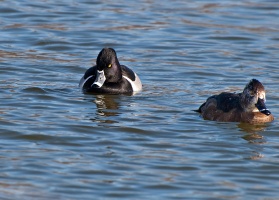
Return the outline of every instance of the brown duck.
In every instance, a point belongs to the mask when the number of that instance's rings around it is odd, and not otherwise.
[[[218,95],[214,95],[208,98],[205,103],[202,104],[196,112],[199,112],[204,119],[225,122],[241,122],[254,124],[270,122],[274,120],[274,118],[270,111],[267,108],[265,104],[266,100],[265,95],[265,90],[263,85],[257,79],[252,79],[245,87],[242,93],[233,93],[223,92]]]

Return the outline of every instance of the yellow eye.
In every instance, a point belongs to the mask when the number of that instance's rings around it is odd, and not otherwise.
[[[109,63],[108,68],[112,67],[112,64],[110,64]]]

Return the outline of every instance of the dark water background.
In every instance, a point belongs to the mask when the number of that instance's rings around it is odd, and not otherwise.
[[[144,199],[279,199],[279,126],[278,122],[279,48],[279,2],[275,0],[246,0],[240,1],[218,0],[214,1],[204,0],[173,1],[159,0],[134,1],[46,0],[0,0],[0,199]],[[207,97],[222,91],[241,92],[248,81],[253,78],[258,78],[267,89],[267,106],[277,119],[273,122],[265,125],[254,126],[236,123],[221,123],[202,120],[194,111]],[[116,49],[120,62],[136,70],[143,83],[143,91],[134,96],[85,95],[79,90],[78,83],[85,70],[95,63],[96,56],[103,47],[112,47]]]

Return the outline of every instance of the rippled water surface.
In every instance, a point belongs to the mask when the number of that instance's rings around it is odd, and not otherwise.
[[[279,199],[279,192],[279,126],[278,122],[279,46],[279,1],[254,0],[234,1],[225,0],[177,1],[138,1],[40,0],[36,1],[22,0],[1,0],[0,5],[0,134],[0,199],[187,199]],[[267,105],[276,118],[274,122],[263,125],[253,125],[205,121],[192,111],[200,106],[208,96],[224,91],[241,92],[248,81],[253,78],[258,78],[267,89]],[[94,64],[97,55],[103,47],[115,48],[121,63],[130,67],[139,74],[143,83],[143,91],[133,96],[97,95],[83,94],[78,87],[78,83],[85,70]]]

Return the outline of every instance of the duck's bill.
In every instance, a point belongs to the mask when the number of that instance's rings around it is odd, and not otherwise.
[[[261,113],[265,114],[266,115],[270,115],[271,113],[266,107],[264,100],[265,99],[262,99],[258,98],[258,101],[255,105]]]
[[[96,87],[98,88],[102,87],[102,86],[104,83],[106,79],[104,72],[104,70],[101,71],[97,70],[97,75],[95,80],[93,84],[92,83],[92,87]]]

